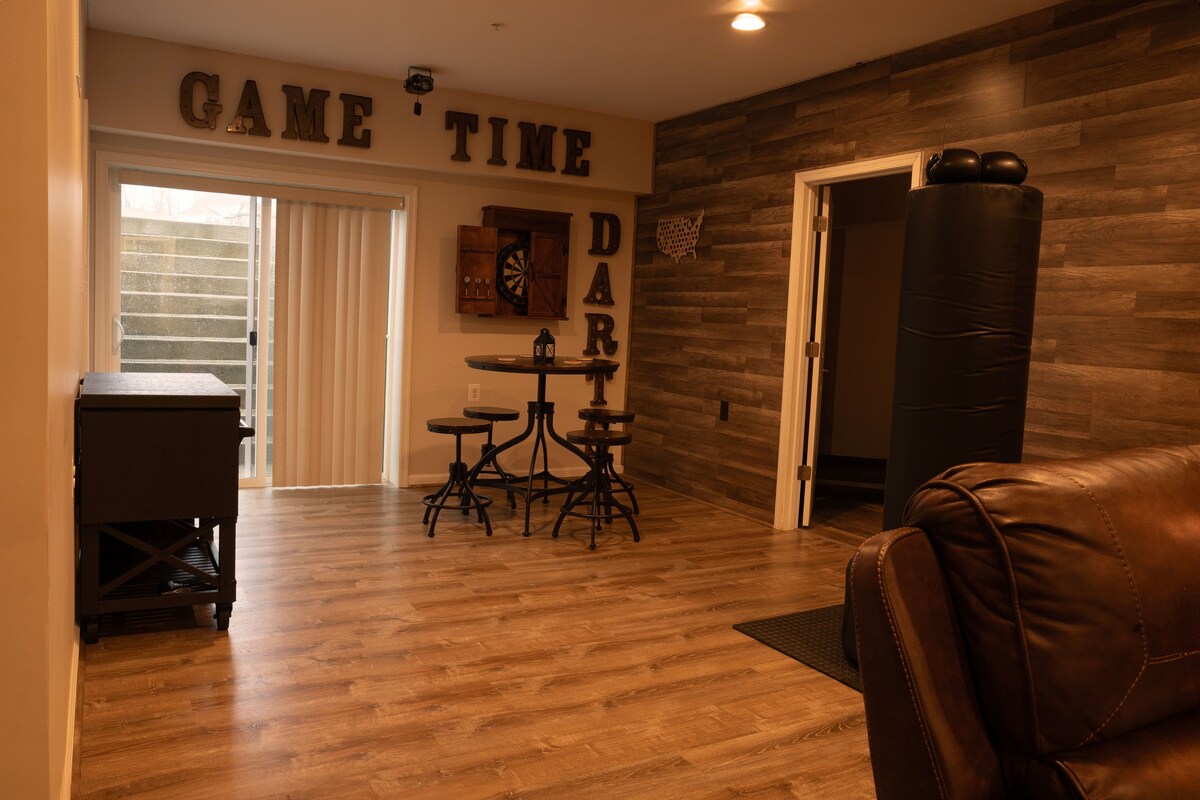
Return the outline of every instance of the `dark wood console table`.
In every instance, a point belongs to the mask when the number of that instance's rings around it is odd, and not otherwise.
[[[84,642],[93,644],[99,637],[101,615],[210,603],[214,603],[218,630],[227,630],[236,594],[234,555],[238,494],[238,453],[241,440],[254,431],[241,425],[239,396],[211,374],[151,373],[88,373],[83,380],[76,403],[76,514],[79,530],[79,559],[77,577],[77,609]]]

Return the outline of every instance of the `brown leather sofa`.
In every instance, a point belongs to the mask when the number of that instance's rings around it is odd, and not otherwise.
[[[970,464],[951,469],[919,488],[905,508],[904,527],[877,535],[860,547],[851,565],[851,589],[873,771],[879,800],[930,798],[961,800],[1068,798],[1200,799],[1200,446],[1147,448],[1039,464]]]

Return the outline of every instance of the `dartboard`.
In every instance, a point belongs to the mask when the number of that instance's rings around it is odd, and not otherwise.
[[[530,252],[529,243],[524,241],[516,241],[503,248],[499,253],[497,260],[497,287],[501,295],[514,304],[523,307],[528,304],[529,272],[529,260]]]

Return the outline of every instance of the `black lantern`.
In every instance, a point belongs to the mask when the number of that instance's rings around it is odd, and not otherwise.
[[[533,343],[533,363],[549,364],[554,362],[555,354],[555,340],[547,328],[543,328]]]

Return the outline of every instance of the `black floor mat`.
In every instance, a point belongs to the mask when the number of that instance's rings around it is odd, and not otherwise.
[[[815,669],[853,689],[862,692],[858,671],[844,658],[841,643],[842,604],[758,620],[735,624],[735,629],[782,653]]]

